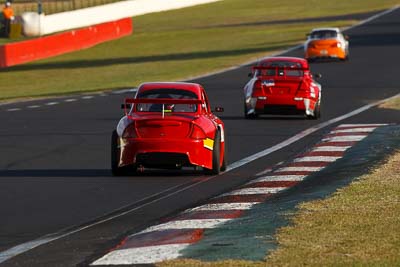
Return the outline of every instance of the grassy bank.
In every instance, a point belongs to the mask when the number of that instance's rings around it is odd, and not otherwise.
[[[243,0],[228,0],[220,2],[167,12],[146,15],[134,18],[134,34],[128,37],[99,45],[93,48],[14,67],[0,71],[0,101],[15,98],[44,96],[132,87],[146,81],[163,80],[167,81],[184,79],[237,65],[295,45],[304,41],[306,33],[313,27],[326,26],[347,26],[355,23],[356,14],[387,9],[400,1],[396,0],[318,1],[317,5],[312,1]],[[325,18],[352,14],[346,17]]]
[[[279,248],[268,257],[268,266],[400,266],[400,240],[399,236],[400,222],[399,216],[400,212],[400,151],[397,151],[385,164],[377,168],[369,174],[360,177],[358,181],[354,182],[348,187],[338,191],[334,196],[328,199],[303,204],[293,221],[294,225],[281,229],[278,235]]]
[[[302,203],[292,218],[289,226],[281,228],[277,233],[278,248],[266,257],[266,262],[239,261],[203,262],[195,260],[178,260],[162,263],[157,266],[166,267],[189,266],[206,267],[210,266],[217,267],[233,266],[242,267],[249,266],[253,267],[270,266],[400,266],[400,239],[399,235],[400,223],[400,150],[396,150],[386,159],[384,163],[372,169],[366,174],[358,177],[348,186],[338,190],[329,198]],[[400,110],[400,97],[381,105],[380,108]]]

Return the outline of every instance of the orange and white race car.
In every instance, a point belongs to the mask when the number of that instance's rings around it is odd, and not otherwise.
[[[319,59],[333,59],[348,60],[349,56],[349,47],[348,36],[342,34],[339,28],[316,28],[311,31],[311,33],[307,34],[308,38],[304,45],[305,57],[309,62]]]

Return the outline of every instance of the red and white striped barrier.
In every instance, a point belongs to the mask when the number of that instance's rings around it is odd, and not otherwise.
[[[251,181],[237,189],[212,199],[206,204],[186,211],[169,221],[148,228],[138,233],[128,236],[120,245],[90,265],[149,264],[178,258],[182,256],[181,252],[192,244],[198,242],[203,236],[205,229],[216,228],[229,221],[242,216],[245,210],[251,209],[254,205],[264,202],[273,195],[288,189],[299,183],[315,172],[319,171],[344,156],[345,151],[366,137],[377,128],[387,124],[342,124],[333,130],[308,152],[295,158],[292,162],[275,170],[268,172],[264,175]]]

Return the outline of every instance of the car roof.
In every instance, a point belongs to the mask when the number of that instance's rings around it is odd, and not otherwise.
[[[281,61],[292,62],[301,64],[302,68],[308,69],[309,67],[307,60],[303,58],[295,57],[284,57],[281,56],[277,57],[268,57],[263,59],[259,61],[257,65],[262,65],[260,64],[276,61]]]
[[[148,83],[143,83],[139,86],[138,91],[139,92],[140,91],[141,93],[149,90],[158,89],[178,89],[189,91],[194,93],[200,98],[203,87],[199,84],[195,83],[181,82],[146,82]]]
[[[311,33],[312,32],[323,31],[334,31],[338,33],[340,32],[340,29],[336,27],[326,27],[324,28],[316,28],[312,29]]]

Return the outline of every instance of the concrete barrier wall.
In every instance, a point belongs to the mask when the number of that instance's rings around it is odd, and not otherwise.
[[[126,18],[115,21],[108,22],[84,28],[38,38],[30,40],[7,44],[0,47],[0,67],[7,67],[32,61],[50,57],[90,47],[103,42],[119,38],[131,34],[133,30],[132,18]]]
[[[40,23],[42,24],[40,28],[42,30],[41,35],[51,34],[52,33],[102,23],[128,17],[132,17],[145,14],[187,7],[202,4],[219,1],[221,0],[129,0],[105,5],[82,9],[69,12],[58,13],[44,16]]]

